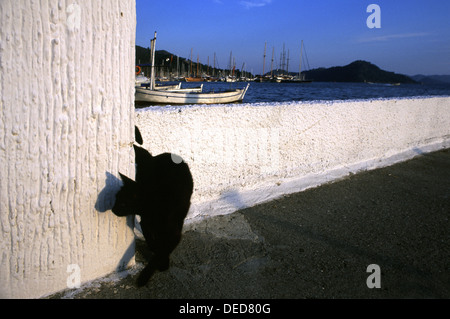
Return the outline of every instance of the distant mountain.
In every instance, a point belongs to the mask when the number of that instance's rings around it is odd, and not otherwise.
[[[150,50],[151,49],[138,46],[136,46],[135,54],[136,56],[136,64],[149,64],[151,63],[150,58]],[[175,58],[175,63],[177,57],[169,52],[164,50],[156,50],[155,63],[155,65],[159,66],[164,64],[164,61],[169,62],[170,62],[171,59]],[[186,60],[187,59],[181,58],[182,60]]]
[[[419,74],[411,77],[411,78],[420,83],[425,84],[435,85],[450,86],[450,75],[433,75],[427,76]]]
[[[362,82],[385,83],[417,83],[416,81],[405,75],[395,73],[382,70],[377,66],[367,61],[357,60],[345,66],[340,66],[328,68],[319,68],[303,72],[307,79],[320,82]]]

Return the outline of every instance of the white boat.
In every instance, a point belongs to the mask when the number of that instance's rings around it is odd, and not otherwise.
[[[138,74],[137,73],[135,80],[135,86],[138,86],[145,83],[149,83],[150,79],[147,77],[142,73]]]
[[[173,85],[159,85],[154,87],[155,90],[174,90],[181,89],[181,82],[177,83],[179,84]],[[141,87],[148,87],[149,85],[149,84],[147,85],[141,85]]]
[[[239,102],[243,100],[249,86],[249,83],[245,88],[218,92],[202,92],[203,86],[202,84],[199,88],[189,88],[183,89],[179,88],[162,90],[157,88],[155,84],[154,69],[155,46],[156,40],[156,31],[155,34],[154,39],[151,40],[152,60],[152,69],[149,87],[135,87],[135,101],[140,103],[143,102],[150,104],[163,104],[167,105],[176,104],[218,104]]]
[[[181,88],[181,82],[175,85],[158,85],[154,87],[154,90],[160,91],[173,92],[202,92],[203,88],[203,84],[197,87],[193,87]],[[144,83],[139,86],[135,86],[135,89],[142,88],[146,89],[150,87],[150,83]]]
[[[181,88],[181,83],[178,84],[180,85],[178,85],[173,88],[169,88],[161,89],[161,87],[156,87],[155,89],[159,91],[172,92],[194,93],[198,93],[202,92],[203,88],[203,84],[197,87],[191,87]]]
[[[245,88],[225,91],[221,92],[183,92],[179,90],[153,90],[146,88],[136,88],[135,95],[135,100],[138,102],[144,102],[156,104],[164,104],[168,105],[175,104],[219,104],[239,102],[243,100],[249,86],[249,83]]]

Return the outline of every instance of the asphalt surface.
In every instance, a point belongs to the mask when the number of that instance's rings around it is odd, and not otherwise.
[[[49,298],[223,298],[395,298],[450,298],[450,149],[420,155],[409,161],[384,168],[352,175],[342,180],[288,196],[227,215],[210,218],[199,223],[186,226],[182,241],[172,255],[169,271],[156,273],[144,288],[136,288],[135,281],[142,266],[141,250],[146,246],[140,240],[137,244],[136,266],[124,273],[101,279],[75,290],[68,290],[54,295]],[[379,269],[367,271],[368,265],[377,265]],[[368,288],[372,285],[379,283],[380,287]]]

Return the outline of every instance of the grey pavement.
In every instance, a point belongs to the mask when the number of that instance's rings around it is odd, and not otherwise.
[[[243,298],[443,298],[450,299],[450,149],[417,156],[412,160],[384,168],[352,175],[342,180],[290,195],[227,215],[214,217],[186,226],[182,241],[172,255],[171,266],[168,271],[156,273],[145,287],[137,288],[134,282],[142,265],[141,251],[146,243],[137,241],[136,266],[124,273],[93,282],[77,290],[68,290],[54,295],[49,298]],[[377,265],[380,271],[367,271],[368,265]],[[368,288],[368,282],[373,285],[379,283],[380,287]]]

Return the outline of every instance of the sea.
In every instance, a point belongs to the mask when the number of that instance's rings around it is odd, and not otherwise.
[[[245,96],[243,101],[235,104],[262,103],[277,103],[307,101],[359,100],[376,99],[402,98],[444,96],[450,97],[450,84],[446,85],[414,84],[402,84],[398,85],[374,83],[323,82],[287,83],[257,82],[183,82],[181,88],[196,87],[203,83],[203,92],[217,92],[239,88],[243,88],[249,83],[251,84]],[[137,101],[135,105],[138,108],[144,108],[151,105]],[[178,84],[178,82],[164,82],[160,85]]]
[[[397,85],[389,84],[367,83],[327,82],[293,83],[271,83],[249,82],[250,86],[246,94],[242,103],[286,102],[299,101],[312,101],[323,100],[327,101],[336,100],[350,100],[373,99],[396,98],[421,97],[438,96],[450,96],[450,85],[409,84],[403,84]],[[227,90],[246,87],[247,82],[236,82],[232,83],[220,82],[203,82],[203,92]],[[199,83],[187,83],[183,82],[181,87],[194,87],[199,85]]]

